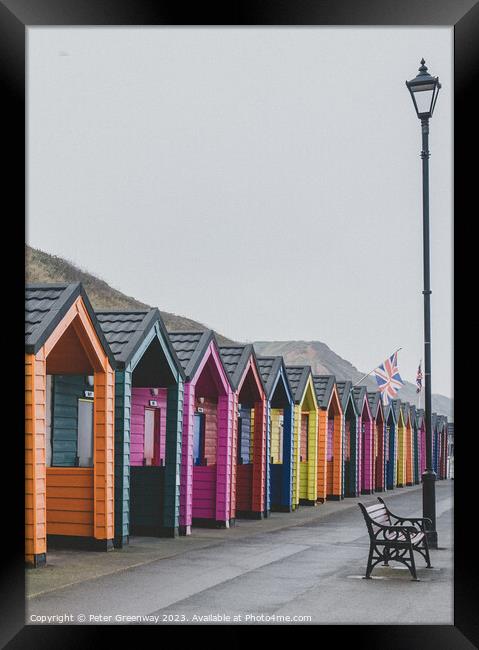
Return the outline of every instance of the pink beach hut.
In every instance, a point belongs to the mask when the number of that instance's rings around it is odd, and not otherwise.
[[[179,534],[190,535],[192,526],[228,528],[230,516],[232,433],[233,393],[229,379],[221,360],[217,343],[212,330],[202,332],[170,332],[169,337],[186,377],[184,393],[182,453],[180,480],[180,507]]]
[[[365,386],[355,386],[353,389],[353,394],[359,414],[360,447],[359,480],[360,490],[361,494],[371,494],[373,491],[373,419],[367,395],[367,390]]]

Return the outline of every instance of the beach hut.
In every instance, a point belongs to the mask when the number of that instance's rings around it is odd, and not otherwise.
[[[413,440],[412,421],[410,408],[410,404],[406,402],[401,402],[401,408],[403,416],[405,436],[405,486],[413,486]]]
[[[396,473],[396,487],[404,487],[406,482],[406,435],[403,411],[401,407],[401,400],[396,399],[391,402],[396,417],[397,429],[397,443],[396,466],[397,464]]]
[[[233,414],[233,439],[230,507],[230,523],[234,524],[235,518],[243,518],[262,519],[265,514],[266,438],[266,400],[265,391],[254,350],[251,344],[246,345],[220,346],[220,353],[223,364],[228,374],[234,394],[232,414]]]
[[[266,397],[267,450],[266,457],[266,500],[265,511],[277,511],[290,512],[292,508],[292,479],[293,457],[293,424],[294,404],[283,358],[279,356],[271,357],[264,357],[258,356],[257,361],[265,389]]]
[[[318,438],[318,500],[322,502],[326,500],[339,500],[343,498],[342,488],[343,443],[342,436],[342,411],[334,375],[314,375],[313,380],[319,409],[318,414],[319,419]]]
[[[294,401],[293,468],[293,505],[296,509],[300,505],[315,506],[318,498],[317,480],[318,474],[317,460],[318,444],[318,406],[310,366],[287,366],[286,370]]]
[[[359,463],[360,455],[359,414],[352,390],[352,382],[348,380],[346,381],[337,381],[336,384],[340,401],[342,413],[343,445],[343,497],[355,497],[359,496]]]
[[[183,372],[169,341],[159,310],[151,309],[121,311],[97,311],[96,315],[115,358],[115,546],[119,548],[128,543],[130,535],[174,537],[178,534],[179,516],[179,471],[181,455],[181,432],[183,393]]]
[[[359,420],[360,442],[359,447],[360,451],[359,476],[360,494],[371,494],[373,491],[373,422],[372,415],[367,396],[367,390],[365,386],[355,386],[353,389],[353,395],[356,402],[359,415]]]
[[[25,551],[27,564],[37,567],[46,563],[48,549],[59,544],[107,551],[114,545],[114,359],[81,283],[67,284],[28,284],[25,293]]]
[[[378,391],[367,391],[368,399],[373,421],[373,487],[374,491],[380,492],[385,489],[385,427],[384,410],[380,392]]]
[[[221,527],[228,528],[230,519],[231,477],[233,433],[233,392],[228,375],[222,363],[217,342],[212,331],[208,330],[203,332],[169,332],[169,338],[183,369],[185,377],[180,493],[180,534],[190,535],[192,525]]]
[[[410,405],[410,416],[412,432],[412,445],[413,467],[413,484],[419,484],[420,480],[419,453],[420,446],[419,433],[417,413],[417,409],[414,405]]]
[[[384,408],[384,414],[386,426],[385,447],[385,467],[386,489],[390,490],[395,488],[397,480],[397,412],[389,402]]]

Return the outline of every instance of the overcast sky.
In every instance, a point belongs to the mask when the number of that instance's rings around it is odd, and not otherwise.
[[[416,74],[421,56],[443,83],[431,125],[430,144],[433,392],[452,394],[452,28],[331,28],[28,28],[28,199],[27,238],[30,245],[64,257],[141,301],[201,321],[235,340],[321,340],[366,373],[398,347],[400,375],[413,382],[423,350],[422,242],[420,127],[404,82]]]

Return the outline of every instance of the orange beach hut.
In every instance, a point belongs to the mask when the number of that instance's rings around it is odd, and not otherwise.
[[[342,464],[343,460],[342,411],[334,375],[315,375],[313,379],[319,409],[318,414],[319,421],[318,430],[318,501],[333,500],[342,500]]]
[[[27,564],[38,567],[47,563],[47,546],[64,545],[86,547],[98,550],[107,550],[113,547],[114,527],[114,360],[81,283],[67,284],[38,284],[26,286],[25,307],[25,548]]]

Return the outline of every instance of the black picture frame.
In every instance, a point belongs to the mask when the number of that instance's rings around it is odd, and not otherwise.
[[[25,218],[25,31],[29,26],[50,25],[191,25],[245,25],[358,25],[454,26],[454,209],[455,215],[454,238],[456,250],[454,289],[467,289],[472,274],[472,262],[477,256],[470,234],[477,209],[477,164],[469,161],[477,140],[476,107],[473,100],[475,73],[479,68],[479,5],[476,0],[367,0],[271,0],[260,2],[225,3],[221,6],[199,4],[186,11],[181,3],[140,0],[0,0],[0,77],[2,82],[3,138],[4,263],[3,300],[3,346],[8,358],[8,418],[3,430],[4,446],[3,544],[0,613],[0,644],[11,648],[84,647],[89,627],[24,627],[24,568],[23,435],[24,409],[23,388],[24,376],[20,353],[24,344],[22,319],[23,314]],[[474,551],[473,511],[477,509],[475,491],[477,431],[466,424],[466,417],[476,418],[467,411],[475,381],[455,394],[455,429],[458,433],[455,448],[455,591],[454,626],[354,626],[355,645],[392,650],[406,648],[479,648],[477,586],[474,580],[474,562],[469,559]],[[458,301],[459,349],[454,336],[455,361],[469,359],[474,350],[474,297]],[[335,644],[341,644],[344,628],[335,626]]]

